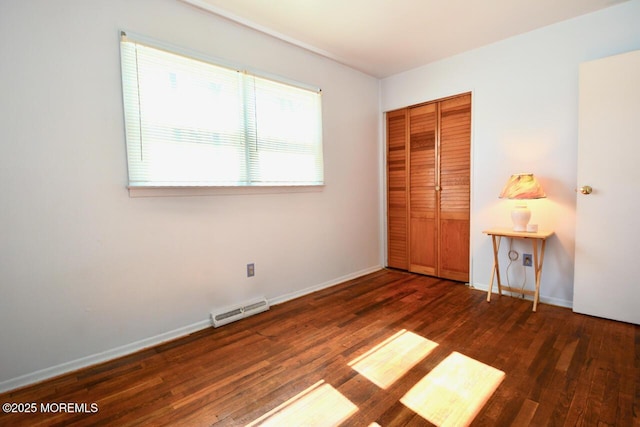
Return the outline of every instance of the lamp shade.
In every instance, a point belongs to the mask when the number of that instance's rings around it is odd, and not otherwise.
[[[510,177],[499,196],[500,198],[515,199],[537,199],[547,197],[541,186],[532,173],[521,173],[519,174],[515,174]]]
[[[527,206],[525,200],[532,199],[537,199],[547,197],[541,186],[532,173],[513,174],[507,182],[499,196],[501,198],[515,199],[521,201],[512,209],[511,216],[513,223],[513,230],[519,232],[527,231],[527,226],[531,217],[531,212]]]

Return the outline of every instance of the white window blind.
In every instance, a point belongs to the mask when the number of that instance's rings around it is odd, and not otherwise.
[[[186,186],[323,185],[321,96],[320,92],[236,70],[139,42],[123,34],[121,44],[122,77],[129,178],[129,186]]]

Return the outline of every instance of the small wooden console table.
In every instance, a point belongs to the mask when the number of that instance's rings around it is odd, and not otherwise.
[[[494,277],[497,277],[498,292],[502,296],[502,290],[524,294],[533,296],[533,311],[536,311],[539,298],[540,278],[543,264],[546,241],[555,232],[547,230],[542,230],[535,232],[522,232],[514,231],[509,228],[494,228],[483,231],[483,233],[491,236],[492,240],[494,256],[494,262],[489,289],[487,295],[487,302],[490,302],[491,295],[493,287]],[[535,275],[535,290],[519,289],[503,285],[500,278],[499,255],[499,248],[502,237],[531,240],[533,248],[533,264]]]

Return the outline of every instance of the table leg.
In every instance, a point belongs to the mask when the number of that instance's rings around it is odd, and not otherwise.
[[[502,290],[501,285],[498,256],[501,239],[501,236],[492,235],[492,241],[494,256],[494,262],[492,271],[490,284],[488,289],[487,298],[487,302],[490,302],[491,295],[493,287],[494,277],[498,278],[497,279],[498,289],[499,295],[502,295]]]
[[[531,239],[533,248],[533,260],[535,283],[535,289],[533,301],[533,309],[534,313],[537,309],[537,306],[539,299],[540,275],[541,267],[541,259],[538,254],[538,239]]]
[[[537,239],[532,239],[534,251],[533,255],[534,257],[535,279],[535,290],[533,310],[535,312],[537,309],[537,305],[539,301],[539,292],[541,277],[541,273],[543,265],[544,255],[546,243],[546,240],[541,240],[540,253],[538,257]]]

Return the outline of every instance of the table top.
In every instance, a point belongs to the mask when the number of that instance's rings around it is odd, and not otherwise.
[[[484,234],[508,237],[527,238],[534,238],[543,240],[549,237],[555,233],[551,230],[539,230],[536,232],[525,232],[515,231],[511,228],[505,227],[497,227],[489,229],[483,231]]]

